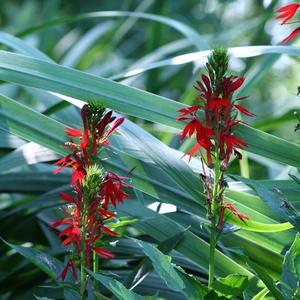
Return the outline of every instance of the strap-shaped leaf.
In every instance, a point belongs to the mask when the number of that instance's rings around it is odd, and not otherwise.
[[[179,128],[183,125],[176,122],[177,110],[186,106],[175,101],[134,88],[122,85],[106,79],[82,72],[74,70],[40,60],[4,51],[0,51],[0,79],[17,83],[23,85],[27,85],[62,94],[87,101],[92,100],[101,102],[110,108],[124,113],[151,121]],[[243,125],[238,125],[238,133],[249,145],[249,151],[268,157],[293,166],[300,167],[300,146],[294,143],[289,142],[271,135]]]

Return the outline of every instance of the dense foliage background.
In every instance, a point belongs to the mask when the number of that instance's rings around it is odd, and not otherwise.
[[[292,291],[283,284],[288,282],[292,290],[297,278],[297,272],[289,272],[294,259],[283,257],[293,242],[300,227],[297,212],[300,205],[298,195],[300,187],[289,175],[297,176],[297,169],[300,165],[299,132],[293,131],[297,121],[292,112],[299,107],[297,92],[299,81],[298,63],[300,50],[297,46],[276,46],[287,33],[274,19],[274,10],[287,2],[281,1],[150,1],[70,1],[13,0],[1,2],[0,101],[0,235],[5,240],[28,249],[39,249],[62,260],[64,252],[57,237],[48,227],[51,220],[60,213],[59,191],[68,190],[69,171],[54,176],[52,163],[65,152],[61,147],[66,139],[64,132],[65,125],[77,128],[80,123],[78,103],[71,98],[98,101],[129,119],[111,140],[111,145],[103,155],[107,158],[104,167],[126,174],[134,168],[131,174],[133,188],[131,199],[118,208],[118,215],[124,217],[117,230],[124,236],[116,244],[109,247],[117,254],[116,259],[101,262],[103,269],[118,275],[117,279],[129,288],[137,271],[144,265],[149,275],[132,290],[137,294],[168,299],[201,299],[201,289],[190,279],[190,290],[179,293],[177,283],[167,281],[168,276],[156,265],[157,257],[150,254],[137,239],[154,243],[164,253],[173,257],[172,262],[203,283],[207,282],[209,228],[207,224],[198,174],[201,168],[200,162],[194,158],[188,165],[180,158],[188,144],[179,142],[178,133],[181,125],[176,122],[176,111],[195,100],[194,83],[212,46],[218,44],[231,49],[231,70],[246,77],[246,82],[238,95],[249,95],[248,108],[257,115],[251,120],[246,119],[256,130],[240,125],[239,133],[251,147],[242,162],[233,161],[229,173],[243,176],[227,178],[231,185],[226,197],[255,222],[252,228],[241,228],[228,225],[218,244],[216,272],[219,277],[237,273],[249,276],[249,283],[244,293],[244,299],[250,299],[263,290],[265,295],[252,299],[276,299],[277,286],[273,282],[280,280],[284,295],[288,297]],[[63,288],[52,289],[53,283],[45,273],[16,252],[23,252],[0,243],[0,299],[32,299],[33,295],[58,299],[63,297]],[[277,231],[283,222],[291,222],[296,228],[283,231]],[[38,262],[32,257],[33,263],[45,265],[45,258]],[[105,290],[107,296],[117,292]],[[293,257],[299,255],[294,246]],[[274,186],[281,191],[272,192]],[[154,267],[146,259],[148,255]],[[65,297],[73,298],[65,292]]]

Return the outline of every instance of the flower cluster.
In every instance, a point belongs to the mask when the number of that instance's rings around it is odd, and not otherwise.
[[[281,23],[281,25],[290,24],[297,22],[299,22],[300,20],[298,19],[294,22],[288,23],[288,21],[292,19],[294,17],[298,10],[300,6],[300,3],[294,3],[282,7],[275,11],[279,14],[276,18],[277,19],[283,19]],[[300,27],[298,27],[287,37],[281,42],[284,44],[286,44],[295,39],[300,33]]]
[[[207,75],[202,74],[201,79],[194,87],[198,92],[198,96],[199,104],[179,110],[180,114],[177,117],[177,121],[188,121],[181,133],[181,141],[188,137],[194,136],[196,144],[185,153],[190,155],[190,160],[193,155],[199,155],[201,159],[209,168],[214,169],[214,180],[211,175],[201,174],[201,178],[204,186],[207,197],[207,203],[208,215],[210,218],[218,212],[220,217],[219,224],[223,224],[223,213],[224,209],[229,209],[241,219],[248,219],[247,217],[237,212],[233,205],[223,201],[223,193],[226,186],[224,179],[224,172],[228,167],[232,155],[236,155],[239,160],[243,157],[238,150],[247,147],[245,141],[235,135],[237,125],[241,122],[238,118],[239,113],[252,117],[255,116],[239,103],[248,97],[235,98],[234,94],[244,82],[244,78],[231,75],[227,75],[228,63],[228,55],[226,50],[220,49],[215,49],[206,66],[207,70]]]
[[[130,186],[125,182],[126,178],[111,172],[104,172],[97,161],[97,155],[102,146],[108,144],[108,137],[113,132],[122,124],[124,118],[115,119],[117,118],[112,116],[112,110],[106,113],[104,108],[93,104],[83,105],[81,112],[83,127],[82,131],[71,128],[66,128],[66,134],[72,139],[63,147],[71,150],[72,152],[55,163],[60,167],[53,173],[57,174],[64,168],[71,167],[72,171],[72,176],[71,183],[74,193],[74,197],[64,192],[60,193],[61,199],[67,203],[67,207],[64,211],[66,215],[64,219],[53,222],[50,228],[57,228],[61,226],[62,231],[59,233],[59,237],[63,239],[63,246],[72,245],[74,250],[73,254],[74,258],[71,257],[61,275],[63,281],[69,268],[72,270],[74,281],[77,281],[76,269],[74,261],[75,257],[84,263],[83,268],[90,268],[92,261],[92,251],[104,258],[112,258],[114,254],[98,246],[100,239],[104,233],[116,238],[117,234],[106,226],[106,222],[116,217],[116,214],[108,210],[110,203],[116,208],[116,204],[122,203],[125,198],[128,198],[128,194],[123,190]],[[72,141],[75,138],[77,142]]]

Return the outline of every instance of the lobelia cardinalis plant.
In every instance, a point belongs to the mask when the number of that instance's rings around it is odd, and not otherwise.
[[[242,106],[239,103],[249,97],[234,98],[234,94],[244,82],[244,78],[235,76],[228,74],[228,65],[229,57],[226,49],[215,48],[206,65],[207,75],[202,75],[201,80],[194,87],[198,92],[197,98],[200,104],[179,110],[180,114],[177,117],[177,121],[188,121],[181,133],[181,142],[187,137],[194,138],[196,144],[185,153],[191,156],[197,156],[201,159],[204,173],[200,175],[204,188],[204,192],[206,196],[206,201],[207,215],[211,222],[210,247],[209,276],[209,287],[212,287],[214,276],[214,254],[218,236],[218,232],[221,232],[225,221],[225,211],[228,210],[242,220],[249,220],[249,218],[237,211],[233,204],[228,202],[224,201],[224,195],[227,184],[224,178],[224,174],[228,167],[232,156],[236,156],[239,160],[243,157],[237,148],[242,149],[248,146],[243,140],[235,135],[235,127],[241,122],[238,118],[239,112],[250,117],[255,116]],[[204,162],[210,171],[208,175],[204,168]],[[200,118],[200,112],[205,116]]]
[[[103,106],[92,104],[82,106],[81,113],[83,125],[83,131],[70,128],[66,128],[66,134],[72,139],[63,146],[72,152],[55,163],[58,167],[54,174],[59,173],[63,168],[70,167],[72,168],[71,186],[73,187],[73,196],[66,193],[60,193],[61,199],[68,203],[67,207],[64,211],[66,215],[62,220],[55,221],[50,227],[63,229],[58,236],[63,238],[63,246],[69,247],[69,259],[61,275],[62,282],[64,281],[69,268],[72,272],[74,283],[80,284],[81,300],[86,298],[87,279],[86,268],[96,272],[98,271],[98,255],[106,259],[114,257],[113,253],[100,247],[103,233],[113,237],[119,236],[113,231],[106,226],[106,222],[111,220],[116,217],[115,213],[108,210],[110,204],[116,207],[116,204],[122,203],[129,195],[123,190],[130,186],[124,182],[128,177],[123,177],[111,172],[106,172],[102,169],[97,155],[103,146],[109,144],[108,138],[123,122],[124,118],[116,119],[112,114],[112,110],[106,113]],[[75,261],[79,261],[80,267],[80,281],[78,281]],[[106,128],[110,123],[110,129]],[[78,142],[73,142],[74,138]]]
[[[289,22],[296,14],[299,9],[300,5],[300,3],[294,3],[282,7],[275,11],[280,14],[277,17],[276,15],[276,19],[283,19],[283,22],[282,20],[281,25],[291,24],[298,23],[300,22],[300,20],[299,18],[292,22]],[[298,27],[292,31],[290,35],[285,38],[282,42],[284,44],[286,44],[295,39],[300,33],[300,27]]]

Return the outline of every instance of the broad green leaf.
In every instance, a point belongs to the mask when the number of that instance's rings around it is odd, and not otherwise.
[[[141,246],[144,252],[152,262],[153,267],[154,269],[157,273],[166,283],[169,288],[175,291],[182,292],[182,291],[185,287],[184,283],[176,272],[174,268],[171,263],[171,257],[164,254],[151,244],[139,240],[135,241]]]
[[[176,111],[186,106],[169,99],[126,86],[95,76],[36,59],[3,51],[0,51],[0,79],[26,85],[37,87],[86,101],[91,100],[102,102],[109,108],[154,122],[160,123],[178,128],[182,128],[183,124],[176,123]],[[300,166],[300,146],[241,124],[237,128],[240,136],[248,143],[250,151],[287,164],[298,167]],[[60,77],[58,81],[57,76]]]
[[[119,215],[127,215],[144,218],[142,221],[133,224],[133,226],[142,230],[158,241],[162,241],[167,239],[175,234],[184,230],[184,227],[170,219],[166,215],[162,215],[155,212],[144,206],[136,201],[128,201],[117,208]],[[202,239],[191,232],[187,231],[182,241],[176,246],[176,250],[185,255],[199,265],[202,269],[207,270],[208,268],[209,254],[209,244]],[[218,276],[225,276],[232,272],[247,276],[254,279],[253,274],[234,261],[217,250],[216,253],[216,272]]]
[[[112,292],[114,296],[121,300],[141,300],[144,298],[143,297],[129,290],[120,282],[113,278],[104,275],[100,273],[95,273],[88,270],[87,269],[88,274],[89,274],[95,279],[105,286],[106,288]]]
[[[182,268],[178,267],[176,267],[178,274],[183,281],[185,285],[185,288],[183,292],[188,300],[200,300],[205,299],[204,297],[206,296],[208,292],[208,288],[204,285],[192,275],[186,273]],[[218,297],[216,293],[215,295],[217,297]]]
[[[287,251],[284,259],[282,276],[280,286],[281,284],[283,294],[285,295],[286,299],[297,299],[297,297],[300,297],[300,288],[299,284],[300,280],[300,237],[299,233],[298,233],[292,245],[288,251]]]
[[[62,262],[55,258],[39,250],[20,246],[15,245],[7,242],[3,240],[3,242],[30,261],[43,271],[51,278],[56,281],[57,279],[61,274],[64,268],[64,264]],[[67,275],[67,279],[69,279],[68,277]]]
[[[250,267],[256,272],[259,277],[264,283],[276,300],[285,300],[285,299],[282,293],[278,287],[277,287],[275,282],[273,280],[263,268],[257,264],[253,262],[249,259],[247,259],[247,262]]]
[[[144,258],[135,268],[132,273],[128,276],[124,282],[125,287],[129,287],[132,289],[143,281],[148,274],[153,270],[153,267],[150,259],[148,258]],[[182,239],[186,231],[186,229],[178,234],[176,234],[170,238],[166,240],[159,243],[157,248],[164,254],[167,254],[173,250],[181,239]]]
[[[213,289],[218,292],[216,293],[219,295],[229,296],[230,298],[231,299],[236,297],[242,294],[247,287],[248,283],[248,277],[246,276],[241,275],[237,274],[231,274],[224,278],[217,278],[213,285]]]

